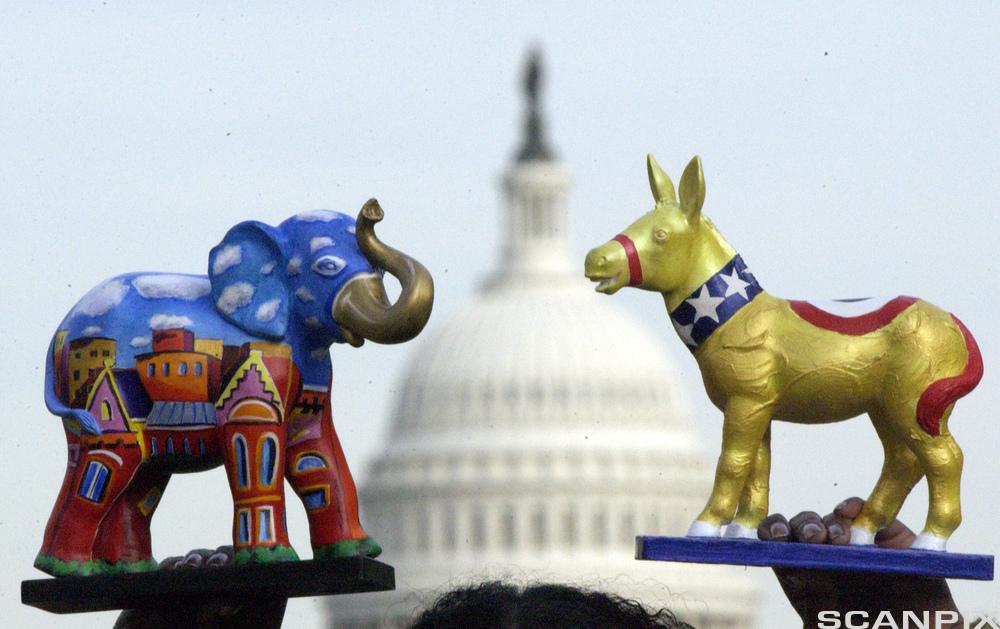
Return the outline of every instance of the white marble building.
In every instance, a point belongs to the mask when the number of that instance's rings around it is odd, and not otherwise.
[[[698,444],[686,401],[659,340],[618,310],[582,277],[582,262],[569,259],[567,234],[570,175],[545,146],[537,104],[538,68],[533,63],[527,84],[530,101],[524,146],[505,177],[506,223],[502,263],[474,300],[426,338],[409,368],[392,416],[390,436],[384,451],[372,462],[361,492],[365,527],[387,550],[381,558],[396,567],[397,592],[331,598],[330,615],[335,627],[402,626],[437,595],[459,584],[506,576],[521,584],[530,580],[571,582],[622,594],[653,607],[667,607],[701,629],[754,627],[760,592],[746,572],[738,568],[634,561],[634,538],[637,533],[683,534],[709,493],[711,468]]]

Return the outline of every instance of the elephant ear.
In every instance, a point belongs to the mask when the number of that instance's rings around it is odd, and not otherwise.
[[[210,251],[208,271],[215,307],[225,319],[251,334],[277,340],[284,338],[289,319],[290,297],[286,275],[288,245],[286,239],[279,230],[258,221],[246,221],[233,227],[219,244]]]

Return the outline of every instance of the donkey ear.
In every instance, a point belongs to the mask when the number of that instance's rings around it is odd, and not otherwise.
[[[215,307],[224,318],[249,333],[273,339],[281,339],[286,331],[289,317],[290,297],[285,270],[287,262],[287,241],[279,230],[258,221],[246,221],[233,227],[219,244],[211,250],[209,257],[209,274]]]
[[[699,217],[705,198],[705,184],[701,161],[699,156],[694,156],[682,174],[680,185],[680,207],[691,223]]]
[[[658,203],[676,203],[677,200],[674,186],[668,175],[661,168],[654,158],[652,154],[647,154],[647,168],[650,186],[654,200]]]

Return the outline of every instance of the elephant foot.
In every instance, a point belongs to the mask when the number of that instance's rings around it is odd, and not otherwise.
[[[102,560],[89,560],[83,561],[63,560],[51,555],[40,553],[35,559],[34,566],[38,569],[55,577],[78,576],[86,576],[108,574],[123,574],[145,572],[156,570],[159,564],[153,559],[130,561],[109,562]]]
[[[360,540],[345,540],[319,547],[314,549],[314,559],[323,560],[357,556],[376,557],[383,551],[381,547],[372,537],[367,537]]]
[[[298,561],[299,557],[293,548],[289,546],[277,545],[269,547],[258,547],[254,548],[237,550],[233,555],[232,562],[233,565],[241,565],[249,563],[268,563],[290,561]]]

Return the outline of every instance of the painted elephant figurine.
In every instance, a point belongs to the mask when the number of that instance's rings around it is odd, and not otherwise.
[[[63,418],[69,453],[66,473],[35,567],[57,576],[150,570],[156,567],[151,554],[150,521],[171,474],[225,466],[234,501],[234,562],[296,559],[285,529],[284,481],[286,477],[306,507],[315,559],[357,555],[377,556],[381,549],[360,527],[356,489],[332,423],[330,405],[331,364],[328,350],[332,343],[400,343],[415,337],[427,323],[433,303],[433,278],[419,262],[381,243],[373,231],[384,214],[374,198],[364,205],[357,220],[325,209],[298,214],[275,227],[251,220],[234,226],[210,253],[208,276],[132,272],[112,278],[90,291],[63,320],[50,346],[46,364],[45,403],[51,412]],[[402,292],[394,304],[389,303],[382,281],[383,270],[398,278]]]

